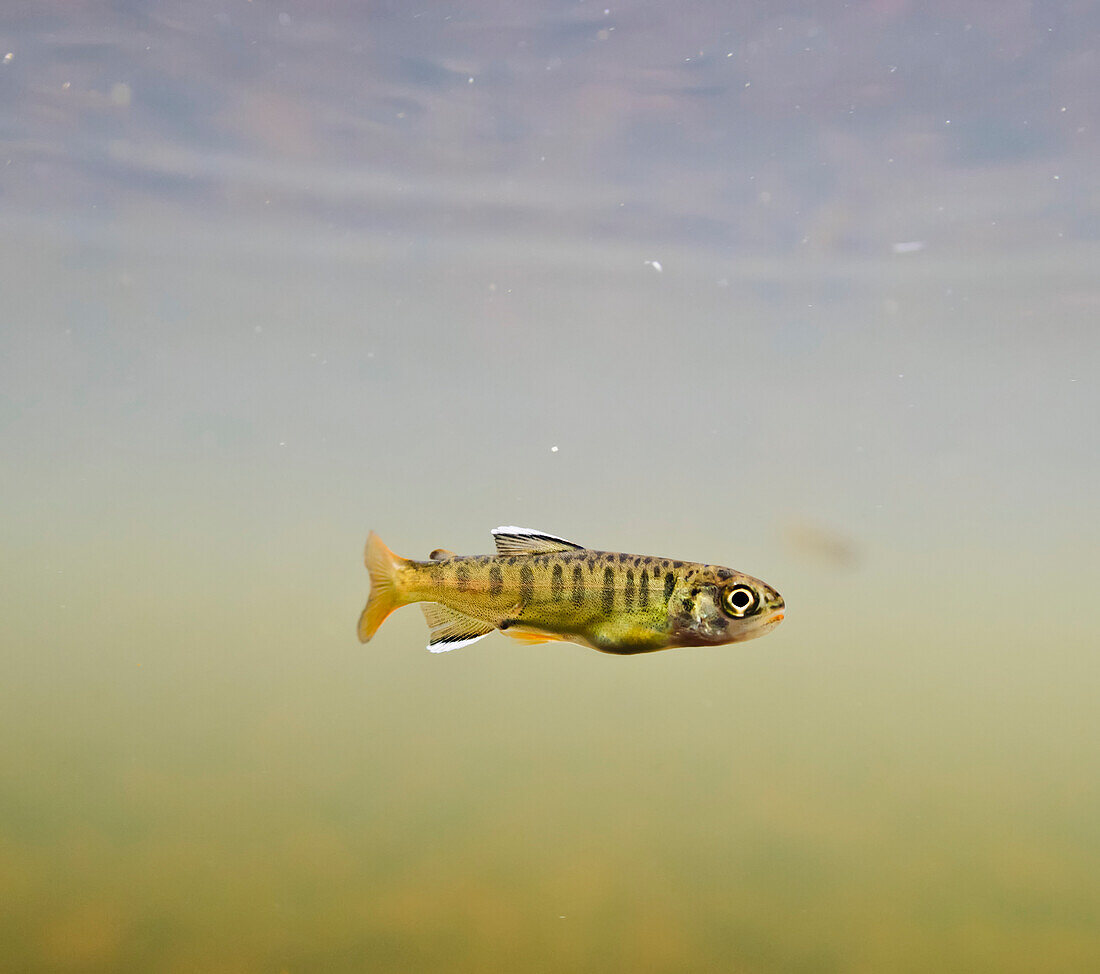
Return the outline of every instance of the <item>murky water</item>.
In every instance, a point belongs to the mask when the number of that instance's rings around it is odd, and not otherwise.
[[[1086,971],[1100,966],[1100,628],[1096,624],[1100,270],[1100,18],[1091,4],[723,4],[473,3],[461,5],[306,3],[14,4],[0,26],[0,445],[2,449],[0,725],[0,968],[13,971]],[[360,550],[370,527],[401,554],[490,551],[492,526],[536,526],[592,545],[730,564],[777,585],[790,612],[775,634],[745,645],[614,659],[569,645],[521,647],[498,636],[446,656],[429,656],[420,613],[402,610],[367,648],[354,637],[367,586]]]

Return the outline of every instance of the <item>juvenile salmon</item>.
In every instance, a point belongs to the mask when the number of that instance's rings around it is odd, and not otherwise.
[[[497,555],[459,556],[442,548],[432,552],[427,561],[409,560],[396,555],[371,531],[364,552],[372,589],[358,626],[359,641],[366,643],[392,611],[405,604],[420,603],[431,631],[429,649],[439,653],[473,643],[496,630],[525,643],[572,641],[607,653],[627,655],[677,647],[725,644],[754,638],[770,631],[784,616],[784,600],[773,588],[755,578],[724,567],[657,557],[595,551],[546,533],[519,527],[494,528]]]

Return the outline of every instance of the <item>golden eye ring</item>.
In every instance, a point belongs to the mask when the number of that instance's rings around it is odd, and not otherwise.
[[[750,587],[743,584],[732,586],[724,595],[722,601],[722,605],[725,612],[734,618],[743,618],[755,611],[759,604],[758,594]]]

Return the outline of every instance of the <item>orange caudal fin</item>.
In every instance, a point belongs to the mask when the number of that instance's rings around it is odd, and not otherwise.
[[[406,560],[394,554],[372,530],[367,540],[365,552],[365,562],[370,576],[371,588],[369,598],[358,622],[358,638],[363,643],[368,642],[389,614],[406,602],[398,575],[398,569],[406,564]]]

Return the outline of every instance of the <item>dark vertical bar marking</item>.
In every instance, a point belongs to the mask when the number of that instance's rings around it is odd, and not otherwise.
[[[664,596],[666,601],[671,598],[675,585],[675,575],[671,572],[667,572],[665,576],[664,587]]]
[[[490,596],[499,596],[503,588],[503,579],[501,570],[499,566],[493,565],[490,569],[489,575],[490,587]]]
[[[457,589],[461,592],[467,591],[469,584],[469,568],[465,565],[458,565],[456,572],[456,579]]]
[[[551,581],[551,592],[553,600],[556,602],[562,601],[564,588],[563,569],[562,564],[556,563],[553,567]]]
[[[521,603],[526,604],[532,601],[533,597],[534,583],[534,575],[531,566],[526,564],[522,566],[520,574],[520,599]]]
[[[649,602],[649,573],[643,569],[639,578],[639,604],[642,609],[648,608]]]
[[[633,607],[635,592],[635,579],[633,569],[626,570],[626,579],[624,591],[624,609],[629,610]]]
[[[604,569],[602,596],[602,608],[605,614],[610,615],[614,607],[614,573],[612,568],[609,566]]]
[[[573,582],[571,599],[574,606],[579,606],[583,603],[585,596],[585,586],[582,566],[578,565],[573,568]]]

